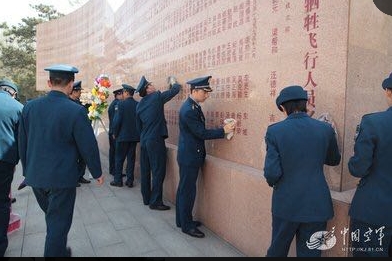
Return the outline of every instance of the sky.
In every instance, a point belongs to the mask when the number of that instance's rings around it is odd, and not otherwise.
[[[16,25],[21,22],[21,19],[27,17],[37,17],[37,13],[34,9],[30,7],[30,4],[35,5],[41,4],[50,5],[54,6],[55,9],[61,13],[68,14],[77,9],[87,2],[89,0],[12,0],[7,2],[7,4],[2,5],[2,11],[0,17],[0,23],[5,22],[9,25]],[[115,12],[125,0],[107,0]]]

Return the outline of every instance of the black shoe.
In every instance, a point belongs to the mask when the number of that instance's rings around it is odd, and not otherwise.
[[[19,185],[17,190],[20,190],[26,187],[27,185],[24,181]]]
[[[86,184],[91,183],[91,181],[84,178],[85,177],[80,177],[79,179],[79,183]]]
[[[153,210],[159,210],[163,211],[166,210],[170,210],[170,207],[163,204],[161,205],[150,205],[149,208]]]
[[[185,233],[193,237],[200,238],[204,238],[205,236],[205,234],[203,232],[196,228],[192,228],[194,229],[191,229],[187,231],[182,231]]]
[[[112,186],[119,187],[123,187],[123,183],[121,182],[122,183],[117,183],[114,181],[110,182],[111,187]]]
[[[129,181],[126,181],[125,184],[127,187],[132,188],[133,186],[133,182]]]

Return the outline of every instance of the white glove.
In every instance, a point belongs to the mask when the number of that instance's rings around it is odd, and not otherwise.
[[[230,118],[226,119],[225,118],[224,123],[225,125],[229,124],[232,125],[232,131],[226,134],[226,138],[227,140],[231,140],[232,139],[234,135],[234,132],[236,121],[237,120]]]

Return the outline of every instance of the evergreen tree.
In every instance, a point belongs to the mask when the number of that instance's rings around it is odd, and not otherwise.
[[[0,26],[0,49],[0,79],[5,78],[13,81],[20,87],[19,94],[19,98],[21,102],[25,102],[29,99],[42,95],[44,93],[36,91],[36,28],[38,24],[64,16],[63,14],[58,12],[53,6],[40,4],[38,5],[30,5],[37,13],[37,17],[30,17],[22,18],[21,22],[16,25],[9,26],[5,21]]]

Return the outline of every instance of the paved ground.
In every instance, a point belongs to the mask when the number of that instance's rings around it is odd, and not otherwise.
[[[240,257],[244,255],[203,226],[199,229],[206,233],[206,238],[200,239],[191,237],[183,233],[175,224],[175,213],[174,206],[168,211],[160,211],[152,210],[143,205],[140,190],[140,185],[137,180],[133,188],[124,187],[120,188],[110,186],[108,182],[112,180],[111,176],[106,178],[104,186],[100,187],[93,182],[77,189],[77,196],[73,223],[67,242],[72,249],[74,257]],[[17,191],[17,187],[22,180],[21,166],[19,164],[14,178],[12,193],[17,200],[12,206],[13,212],[21,216],[21,228],[9,235],[9,246],[5,254],[6,257],[42,257],[43,253],[46,227],[43,213],[38,205],[30,187]]]

